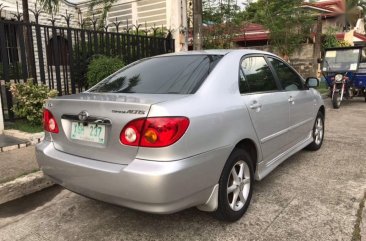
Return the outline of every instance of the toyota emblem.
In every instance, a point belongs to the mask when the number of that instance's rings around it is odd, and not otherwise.
[[[79,120],[82,121],[86,121],[89,116],[89,113],[86,111],[81,111],[78,115]]]

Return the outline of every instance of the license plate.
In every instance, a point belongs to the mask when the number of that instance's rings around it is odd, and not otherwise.
[[[87,141],[102,144],[106,143],[105,142],[105,125],[91,124],[84,125],[83,123],[77,122],[72,122],[71,135],[71,139]]]

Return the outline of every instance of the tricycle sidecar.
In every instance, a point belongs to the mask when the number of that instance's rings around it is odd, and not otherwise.
[[[323,61],[322,70],[330,91],[330,94],[334,108],[339,108],[343,99],[350,99],[354,97],[362,97],[366,100],[366,47],[360,46],[354,46],[352,47],[348,47],[332,48],[326,49]]]

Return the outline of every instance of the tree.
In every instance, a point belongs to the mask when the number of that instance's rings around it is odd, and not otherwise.
[[[203,11],[203,19],[205,24],[221,24],[227,22],[236,22],[236,21],[238,17],[238,12],[240,12],[240,8],[236,1],[232,0],[204,0],[202,1]]]
[[[56,13],[58,12],[58,8],[59,6],[60,0],[38,0],[38,1],[40,4],[43,10],[47,11],[49,13]],[[22,1],[26,1],[28,0],[24,0]]]
[[[230,48],[231,46],[233,36],[240,30],[240,26],[242,21],[239,16],[240,8],[234,0],[203,0],[203,23],[205,24],[205,28],[203,30],[203,44],[205,48]]]
[[[336,29],[332,28],[328,28],[326,32],[322,37],[322,45],[323,51],[328,48],[337,47],[339,46],[339,42],[336,37]]]
[[[328,28],[326,32],[322,37],[322,51],[323,51],[328,48],[340,47],[344,47],[351,46],[351,44],[344,40],[338,40],[336,36],[337,29],[335,28]]]
[[[89,9],[89,15],[97,14],[101,14],[100,18],[98,19],[99,21],[99,25],[98,23],[99,28],[103,28],[107,17],[107,15],[111,8],[114,3],[118,1],[116,0],[91,0],[88,7]]]
[[[279,1],[263,0],[259,0],[256,2],[250,3],[246,9],[243,17],[247,19],[251,18],[253,22],[261,24],[269,30],[270,34],[270,43],[279,54],[283,56],[288,56],[302,45],[310,35],[310,30],[314,23],[314,17],[301,7],[303,0],[285,0]]]

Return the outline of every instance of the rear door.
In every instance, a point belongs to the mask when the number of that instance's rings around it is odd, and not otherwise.
[[[290,108],[289,142],[289,146],[293,146],[307,138],[310,134],[314,123],[314,104],[316,100],[311,90],[306,87],[303,80],[301,76],[284,62],[274,57],[267,57],[274,70],[277,76],[283,90],[287,95],[288,101]]]
[[[261,145],[264,161],[268,162],[283,152],[283,148],[288,142],[287,130],[289,126],[289,107],[287,98],[287,94],[281,91],[279,85],[276,81],[264,57],[265,56],[249,56],[242,59],[240,66],[240,78],[239,87],[242,98],[250,114],[252,122]]]

